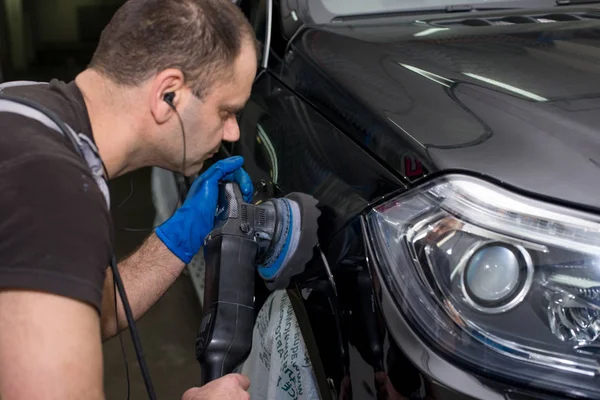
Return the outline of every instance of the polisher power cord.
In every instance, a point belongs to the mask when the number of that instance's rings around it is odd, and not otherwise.
[[[147,391],[149,399],[156,400],[156,395],[152,383],[149,371],[145,361],[140,339],[139,338],[135,322],[130,305],[125,292],[124,286],[119,273],[117,263],[114,254],[111,261],[111,266],[113,273],[113,280],[121,298],[132,339],[133,344]],[[122,346],[126,365],[128,388],[128,400],[130,397],[130,384],[129,373],[126,354],[124,349]],[[118,317],[116,303],[116,290],[115,292],[115,304],[117,331],[120,335],[118,323]],[[123,347],[123,343],[121,339],[121,344]]]

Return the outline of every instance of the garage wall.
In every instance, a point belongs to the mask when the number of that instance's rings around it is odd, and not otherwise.
[[[2,80],[23,79],[46,80],[52,78],[70,79],[87,65],[93,53],[101,32],[119,7],[126,0],[0,0],[0,47],[0,74]]]
[[[5,0],[4,4],[10,43],[10,54],[14,68],[18,69],[26,67],[27,62],[27,56],[26,41],[24,27],[24,20],[23,9],[21,0]]]
[[[40,43],[49,42],[64,42],[62,43],[76,42],[80,40],[78,20],[78,9],[83,6],[118,6],[124,2],[121,0],[35,0],[35,5],[37,17],[37,38]]]

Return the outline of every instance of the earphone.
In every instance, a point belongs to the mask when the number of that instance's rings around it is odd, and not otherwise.
[[[165,102],[175,110],[175,107],[173,103],[175,97],[175,93],[173,92],[169,92],[165,94],[163,98]]]

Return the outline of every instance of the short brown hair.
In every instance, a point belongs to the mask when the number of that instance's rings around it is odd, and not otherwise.
[[[140,84],[155,74],[167,68],[176,68],[182,71],[186,82],[198,97],[202,97],[215,81],[222,79],[229,79],[233,74],[232,66],[240,52],[246,38],[255,44],[256,40],[251,26],[239,8],[230,0],[128,0],[115,14],[103,31],[89,67],[98,71],[118,84],[127,86]]]

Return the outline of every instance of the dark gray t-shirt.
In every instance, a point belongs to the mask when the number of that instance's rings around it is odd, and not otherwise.
[[[112,252],[114,236],[111,217],[104,198],[85,162],[78,154],[69,140],[59,133],[34,120],[16,114],[0,112],[0,289],[9,288],[37,290],[65,296],[91,304],[99,313],[101,308],[103,283]],[[49,108],[77,132],[85,134],[93,140],[92,129],[82,94],[74,82],[66,83],[54,80],[48,85],[5,88],[3,93],[29,98]]]

